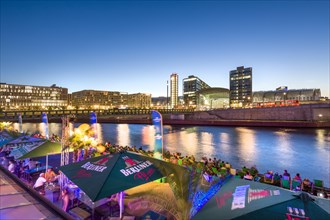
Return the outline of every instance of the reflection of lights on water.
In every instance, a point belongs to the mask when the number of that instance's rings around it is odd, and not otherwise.
[[[212,141],[212,134],[207,132],[202,132],[201,135],[201,141],[204,153],[205,154],[207,155],[205,156],[209,156],[213,154],[215,149],[214,149]]]
[[[130,146],[130,140],[129,136],[130,132],[128,125],[129,124],[118,124],[117,129],[117,136],[118,144],[122,146]]]
[[[155,131],[154,126],[144,126],[142,129],[141,134],[142,138],[141,142],[143,142],[140,144],[144,145],[148,145],[151,146],[152,149],[154,147],[154,143],[155,139],[154,141]]]
[[[325,141],[326,131],[322,129],[318,129],[317,131],[316,129],[316,136],[317,134],[316,138],[317,142],[321,145],[319,146],[323,146],[325,143]]]
[[[181,145],[185,146],[188,142],[189,149],[186,150],[189,152],[189,155],[195,155],[197,151],[198,147],[197,133],[189,133],[185,131],[186,132],[179,132]]]
[[[256,143],[255,138],[255,132],[253,129],[245,128],[236,128],[237,131],[238,129],[238,139],[240,154],[242,155],[242,159],[243,157],[248,158],[249,161],[255,161],[256,156],[256,151],[255,147]]]

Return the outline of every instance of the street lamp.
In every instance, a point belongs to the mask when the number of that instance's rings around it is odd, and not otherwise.
[[[286,93],[285,92],[283,93],[284,105],[286,105]]]

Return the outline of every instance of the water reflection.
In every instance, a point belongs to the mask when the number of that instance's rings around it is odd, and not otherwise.
[[[118,124],[117,127],[117,138],[118,142],[115,144],[118,144],[122,146],[131,146],[130,141],[130,132],[128,124]]]
[[[235,130],[237,131],[238,135],[238,141],[239,145],[238,148],[240,157],[245,158],[245,161],[248,163],[246,164],[254,163],[258,153],[255,148],[256,143],[255,138],[255,132],[253,129],[247,128],[236,128]]]
[[[198,161],[202,156],[212,157],[216,157],[229,162],[236,168],[247,166],[257,165],[258,170],[262,173],[270,169],[276,172],[282,173],[284,169],[288,169],[291,174],[300,173],[303,178],[307,177],[311,179],[324,179],[325,185],[329,186],[330,160],[330,140],[327,140],[330,129],[289,129],[267,128],[257,128],[197,126],[170,126],[168,125],[164,127],[164,151],[168,150],[172,152],[180,152],[184,155],[189,155],[193,154]],[[154,129],[152,125],[120,124],[98,124],[98,136],[102,137],[102,141],[109,141],[114,144],[118,144],[124,146],[139,146],[143,145],[145,150],[153,150],[154,146]],[[32,133],[38,132],[40,125],[39,123],[23,123],[23,130]],[[49,132],[54,134],[61,135],[61,124],[53,123],[49,123]],[[14,123],[14,129],[18,128],[18,123]]]

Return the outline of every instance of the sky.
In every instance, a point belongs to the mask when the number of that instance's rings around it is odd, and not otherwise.
[[[190,75],[195,75],[213,87],[229,88],[229,71],[241,66],[253,67],[253,91],[272,90],[280,86],[287,86],[291,89],[320,88],[323,96],[330,96],[329,91],[330,80],[329,67],[329,0],[317,1],[186,1],[77,1],[72,0],[44,1],[40,0],[34,1],[1,0],[0,67],[0,83],[48,86],[54,84],[58,86],[68,88],[70,93],[86,89],[127,92],[132,93],[151,93],[153,97],[166,96],[167,86],[171,73],[179,73],[179,95],[182,95],[182,80]]]

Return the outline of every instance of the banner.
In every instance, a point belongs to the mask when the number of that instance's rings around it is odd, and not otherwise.
[[[48,118],[46,113],[44,111],[42,114],[42,123],[44,123],[44,127],[45,135],[46,139],[49,139],[48,123]]]
[[[160,159],[162,159],[163,153],[163,129],[162,116],[158,111],[152,110],[151,112],[152,122],[154,126],[155,130],[155,140],[154,153],[154,157]]]
[[[91,112],[90,115],[90,123],[93,130],[95,140],[96,138],[97,140],[97,116],[95,112]]]
[[[22,124],[22,114],[20,113],[18,113],[18,118],[19,128],[19,132],[22,133],[23,133]]]

